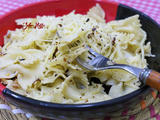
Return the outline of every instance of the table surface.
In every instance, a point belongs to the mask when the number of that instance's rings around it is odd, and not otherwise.
[[[143,12],[152,18],[158,23],[160,24],[160,0],[101,0],[104,1],[112,1],[124,4],[134,8],[138,10]],[[8,12],[9,12],[20,7],[24,6],[24,5],[33,3],[43,1],[47,1],[45,0],[0,0],[0,16],[2,16]]]

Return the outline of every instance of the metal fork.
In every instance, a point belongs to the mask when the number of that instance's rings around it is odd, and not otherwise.
[[[147,68],[142,69],[128,65],[124,64],[118,64],[113,62],[109,59],[94,51],[88,46],[85,46],[89,49],[88,51],[89,55],[88,57],[88,61],[85,61],[83,60],[79,57],[76,58],[76,59],[80,65],[81,65],[86,68],[90,70],[96,71],[108,69],[122,69],[130,73],[139,78],[139,80],[145,84],[154,88],[158,90],[159,92],[160,90],[160,73],[157,72],[153,70],[151,70]]]

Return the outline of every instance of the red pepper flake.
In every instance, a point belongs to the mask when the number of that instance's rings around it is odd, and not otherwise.
[[[99,26],[95,26],[98,28],[99,28]]]
[[[116,45],[115,44],[116,37],[113,37],[112,44],[112,45]]]
[[[17,84],[12,84],[12,87],[15,89],[20,89],[20,86]]]
[[[66,58],[62,59],[66,62]]]
[[[92,38],[94,35],[94,33],[94,32],[87,35],[88,39]]]
[[[33,83],[33,84],[38,81],[40,81],[39,77],[38,79],[36,79]]]
[[[61,27],[62,27],[62,24],[57,24]]]
[[[20,89],[20,85],[19,85],[18,81],[14,81],[12,85],[13,88],[16,89]]]
[[[88,39],[92,38],[92,36],[93,35],[89,34],[87,35]]]
[[[11,36],[11,34],[9,34],[5,37],[10,38]]]
[[[81,28],[82,31],[85,31],[83,30],[85,29]]]
[[[84,102],[87,103],[89,101],[87,100]]]
[[[72,82],[72,80],[69,81]]]
[[[0,53],[0,56],[3,56],[7,54],[8,53]]]

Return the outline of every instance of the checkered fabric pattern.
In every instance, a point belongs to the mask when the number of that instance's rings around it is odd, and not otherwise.
[[[160,24],[160,0],[101,0],[104,1],[112,1],[116,2],[121,3],[134,8],[138,10],[143,12],[152,18],[158,23]],[[6,13],[23,6],[27,4],[36,3],[34,2],[46,1],[44,0],[0,0],[0,16],[2,16]]]
[[[109,0],[107,1],[112,1],[124,4],[125,5],[129,6],[138,10],[141,11],[146,14],[152,18],[157,22],[160,24],[160,0]]]

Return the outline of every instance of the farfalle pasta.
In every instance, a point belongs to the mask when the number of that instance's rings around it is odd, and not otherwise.
[[[106,23],[105,22],[105,14],[101,7],[98,4],[90,9],[87,15],[75,14],[74,11],[66,15],[57,17],[53,16],[38,16],[35,18],[16,19],[17,25],[24,25],[24,23],[30,23],[30,25],[25,28],[18,28],[13,31],[9,30],[7,34],[4,38],[4,45],[1,49],[0,62],[0,75],[1,83],[5,84],[6,87],[18,93],[28,97],[40,100],[57,103],[92,103],[112,99],[129,93],[138,89],[141,84],[137,78],[126,71],[117,69],[98,71],[91,71],[84,68],[76,62],[76,59],[79,55],[82,59],[87,60],[87,53],[88,49],[84,46],[88,45],[97,52],[117,63],[127,64],[142,68],[147,67],[147,62],[144,56],[152,56],[151,51],[150,42],[145,44],[147,33],[141,29],[140,19],[138,19],[139,15],[132,16],[122,20],[116,20]],[[32,26],[37,23],[42,23],[45,25],[40,29]],[[105,85],[111,86],[110,90],[106,93],[104,86]],[[100,81],[99,84],[93,80],[94,77]]]

